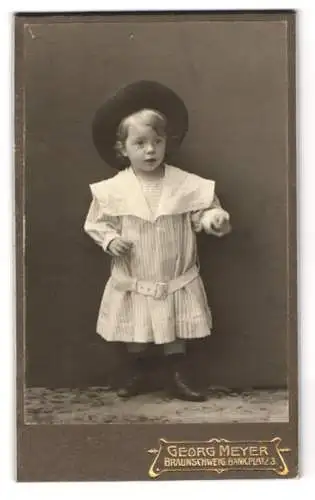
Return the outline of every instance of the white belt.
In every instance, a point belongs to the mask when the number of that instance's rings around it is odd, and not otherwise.
[[[140,280],[136,278],[122,276],[116,273],[112,276],[114,286],[117,290],[124,291],[133,291],[140,294],[152,297],[156,299],[165,299],[167,295],[171,294],[185,286],[197,277],[199,274],[197,266],[193,266],[190,270],[178,277],[167,282],[159,282]]]

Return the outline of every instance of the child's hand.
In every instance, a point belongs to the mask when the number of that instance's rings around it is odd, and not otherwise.
[[[108,248],[109,252],[116,256],[122,256],[129,252],[133,244],[132,242],[124,239],[120,237],[116,238],[115,238],[109,243]]]
[[[232,229],[231,226],[230,222],[228,219],[224,219],[223,221],[218,224],[218,229],[213,223],[212,230],[212,234],[214,234],[219,237],[225,236],[226,234],[230,233]]]
[[[221,208],[217,208],[208,211],[203,215],[202,220],[202,224],[203,228],[207,234],[212,234],[220,237],[228,234],[231,230],[231,226],[229,221],[230,217],[228,213]]]

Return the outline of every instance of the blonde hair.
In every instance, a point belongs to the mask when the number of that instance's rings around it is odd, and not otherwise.
[[[167,137],[167,120],[165,116],[161,113],[155,110],[151,109],[143,109],[124,118],[120,123],[117,129],[115,149],[118,157],[122,160],[125,159],[122,153],[128,134],[130,124],[135,120],[140,120],[146,125],[151,127],[155,131],[158,136],[163,137]]]

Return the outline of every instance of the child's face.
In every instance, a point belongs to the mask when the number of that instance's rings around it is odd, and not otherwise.
[[[123,151],[124,156],[128,157],[132,166],[135,170],[149,172],[153,171],[160,166],[164,159],[166,144],[166,138],[158,135],[154,129],[149,125],[144,123],[139,120],[130,122],[128,129],[128,135],[122,153]]]

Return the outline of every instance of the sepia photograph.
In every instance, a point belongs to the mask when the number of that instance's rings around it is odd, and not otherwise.
[[[247,13],[73,14],[16,16],[16,107],[18,283],[18,384],[21,424],[27,427],[106,424],[108,434],[116,423],[149,426],[179,424],[288,424],[296,408],[295,250],[294,63],[294,13],[274,13]]]

